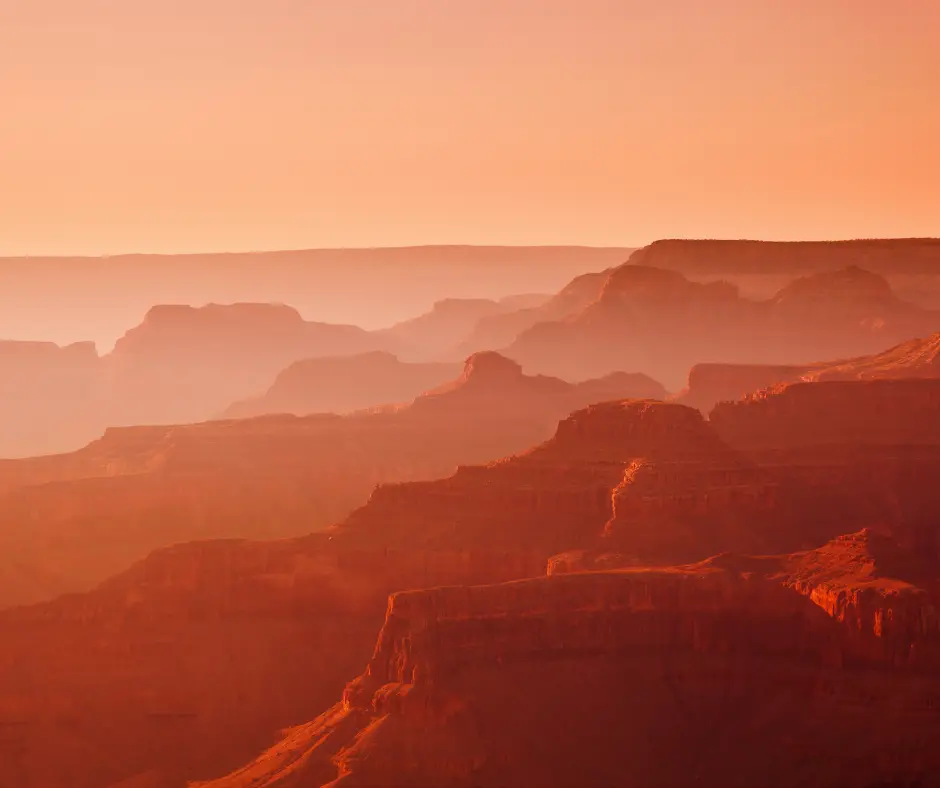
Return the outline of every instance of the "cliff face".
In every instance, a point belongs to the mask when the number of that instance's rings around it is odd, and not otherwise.
[[[186,544],[158,553],[93,591],[0,615],[0,665],[0,697],[16,757],[0,758],[8,782],[90,788],[157,770],[166,782],[209,778],[246,764],[286,726],[297,726],[283,743],[222,785],[427,784],[685,785],[698,772],[706,784],[767,784],[757,769],[782,762],[780,784],[854,785],[854,777],[931,767],[904,754],[930,753],[934,729],[922,722],[934,690],[920,670],[931,662],[931,541],[940,507],[934,488],[940,453],[930,443],[906,444],[904,428],[877,441],[821,446],[808,430],[767,431],[786,438],[779,447],[739,449],[697,411],[670,402],[598,403],[565,418],[548,441],[520,455],[479,467],[465,467],[448,479],[378,486],[367,504],[324,534],[264,543],[228,541]],[[897,569],[901,559],[877,545],[824,560],[812,548],[872,523],[889,526],[899,551],[928,558],[926,568]],[[511,581],[532,578],[488,591],[447,590],[404,596],[374,650],[387,596],[404,589]],[[522,399],[467,393],[460,404],[518,423]],[[513,380],[516,366],[485,355],[468,365],[463,381],[485,379]],[[549,565],[552,573],[628,566],[623,582],[541,579]],[[823,382],[795,401],[791,424],[830,400]],[[864,411],[869,384],[851,383],[839,389],[844,412]],[[651,570],[648,565],[702,560],[715,553],[731,553],[692,568]],[[342,700],[344,685],[370,661],[379,660]],[[231,446],[221,441],[206,453],[235,458]],[[529,381],[552,398],[559,382]],[[285,454],[284,465],[306,467],[308,461]],[[438,392],[425,413],[437,412],[445,392]],[[607,751],[610,729],[626,732]],[[897,661],[912,648],[927,657]],[[329,759],[341,753],[342,773]],[[884,752],[887,765],[869,758]]]
[[[394,403],[408,402],[422,393],[456,377],[460,371],[459,365],[444,363],[405,363],[390,353],[376,351],[370,353],[310,359],[295,362],[278,374],[272,386],[261,396],[235,403],[224,411],[222,418],[244,418],[273,413],[289,413],[297,415],[316,413],[342,413]]]
[[[0,605],[33,602],[64,592],[86,589],[154,549],[180,541],[221,537],[280,538],[301,534],[336,523],[364,502],[377,484],[445,477],[461,465],[486,462],[548,439],[560,418],[597,398],[620,398],[635,392],[638,381],[625,375],[575,386],[556,379],[527,377],[515,364],[492,353],[470,358],[463,374],[450,385],[399,409],[346,416],[275,416],[170,427],[116,428],[82,451],[58,457],[0,463],[0,498],[7,524],[0,534]]]
[[[612,513],[612,496],[636,457],[697,457],[725,450],[695,410],[642,399],[591,406],[561,421],[553,439],[522,454],[480,467],[460,467],[454,476],[438,481],[379,486],[366,506],[353,513],[335,533],[336,540],[385,545],[407,545],[437,549],[496,547],[524,553],[539,552],[544,559],[558,550],[594,542]]]
[[[566,321],[541,323],[521,334],[506,352],[529,369],[573,379],[599,375],[614,369],[632,368],[645,370],[673,390],[681,388],[683,375],[696,362],[801,364],[818,357],[844,358],[874,352],[889,345],[938,330],[940,314],[897,300],[884,278],[854,266],[837,271],[815,274],[794,281],[767,301],[743,299],[733,285],[723,282],[697,283],[685,278],[680,272],[642,265],[632,260],[611,272],[598,300]]]
[[[877,354],[849,359],[801,365],[773,365],[697,364],[690,370],[686,389],[674,399],[708,413],[718,402],[737,400],[757,391],[778,384],[803,381],[810,382],[841,380],[860,380],[940,377],[940,332],[923,339],[913,339]]]
[[[737,402],[721,402],[713,409],[708,418],[720,436],[735,446],[751,449],[822,446],[835,444],[852,445],[940,445],[940,380],[914,380],[900,379],[857,382],[798,383],[778,385],[755,393]]]
[[[795,578],[823,563],[831,580],[855,589],[863,533],[813,554],[758,559],[724,556],[697,566],[581,573],[481,587],[454,587],[399,593],[390,597],[385,623],[365,672],[346,687],[341,702],[313,722],[294,728],[283,741],[244,768],[200,788],[244,788],[248,786],[521,785],[764,785],[869,786],[873,780],[917,780],[940,764],[928,742],[940,729],[940,715],[934,701],[940,685],[926,664],[899,669],[898,647],[914,638],[938,640],[936,616],[929,604],[867,608],[875,627],[856,626],[851,605],[830,606],[820,588],[799,587]],[[898,580],[870,580],[873,595],[890,595]],[[901,607],[928,623],[916,631],[903,627]],[[844,560],[829,560],[826,550],[841,550]]]
[[[94,343],[78,343],[62,347],[52,343],[0,341],[0,406],[4,415],[0,428],[0,457],[16,457],[54,452],[65,446],[78,445],[95,437],[99,422],[99,385],[100,361]]]
[[[168,305],[151,308],[140,325],[125,333],[106,359],[112,403],[113,425],[196,421],[217,414],[234,401],[259,393],[290,363],[306,358],[354,353],[383,348],[381,340],[358,327],[305,322],[294,308],[270,304],[209,305],[201,308]]]

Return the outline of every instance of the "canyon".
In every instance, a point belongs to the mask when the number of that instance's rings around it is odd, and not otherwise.
[[[553,295],[521,295],[498,298],[451,298],[437,300],[430,310],[381,330],[305,319],[297,308],[276,303],[210,303],[200,307],[164,304],[149,308],[141,322],[120,336],[112,351],[102,355],[90,341],[64,346],[33,342],[7,342],[0,346],[0,368],[6,379],[0,398],[11,416],[0,425],[0,457],[22,457],[74,450],[97,437],[108,427],[196,422],[217,417],[274,412],[346,412],[412,398],[425,380],[432,386],[445,378],[419,380],[416,367],[401,368],[402,374],[416,373],[414,385],[375,386],[380,375],[393,376],[389,354],[403,363],[454,364],[479,351],[497,350],[521,363],[525,371],[581,381],[623,371],[647,374],[675,392],[681,389],[692,365],[710,362],[806,366],[810,358],[852,358],[938,330],[940,311],[923,308],[899,299],[886,278],[853,265],[837,270],[824,270],[788,282],[767,298],[746,297],[731,282],[693,281],[674,270],[643,264],[647,259],[669,263],[673,256],[660,254],[655,243],[616,266],[577,276]],[[355,393],[317,375],[352,373],[370,359],[377,369]],[[349,356],[346,366],[331,367],[327,359]],[[881,259],[855,248],[855,260]]]
[[[785,759],[779,785],[799,777],[817,785],[801,769],[822,751],[858,785],[863,773],[899,778],[933,767],[925,747],[935,688],[918,666],[932,664],[935,561],[929,547],[940,504],[930,482],[940,467],[940,439],[905,416],[867,434],[861,425],[890,397],[895,409],[918,414],[922,425],[940,425],[936,380],[795,384],[766,392],[761,399],[727,406],[714,422],[685,405],[642,400],[601,402],[562,418],[552,439],[527,451],[437,480],[383,485],[342,523],[310,536],[262,542],[230,539],[183,544],[158,551],[90,592],[0,612],[3,778],[23,787],[119,785],[125,779],[170,788],[232,772],[219,786],[387,785],[389,780],[428,785],[510,784],[525,777],[532,785],[587,784],[672,784],[691,768],[716,778],[731,756],[754,755],[734,778],[751,785],[765,765]],[[599,748],[611,726],[623,726],[636,757]],[[676,738],[689,747],[689,758],[666,757]],[[856,712],[860,703],[878,712],[879,726]],[[816,424],[841,419],[820,439]],[[698,724],[703,717],[721,722],[711,733]],[[42,754],[51,746],[62,755],[53,762]],[[854,742],[834,757],[834,742]],[[765,419],[757,438],[740,441]],[[805,726],[806,707],[819,714]],[[484,356],[503,370],[507,360]]]
[[[894,546],[889,536],[864,530],[803,553],[779,556],[724,555],[694,565],[581,571],[486,586],[457,586],[392,594],[373,655],[361,675],[347,685],[337,703],[311,722],[292,728],[274,748],[225,778],[196,784],[201,788],[418,785],[659,786],[691,785],[846,786],[921,784],[940,764],[930,742],[940,729],[940,683],[936,678],[940,641],[935,564],[920,568],[931,589],[913,583],[907,569],[922,562]]]
[[[376,486],[384,482],[438,478],[452,473],[459,465],[485,462],[528,447],[550,436],[559,418],[591,402],[666,392],[650,379],[625,373],[576,385],[552,378],[525,376],[516,363],[491,352],[469,357],[460,376],[404,405],[344,416],[325,414],[302,417],[283,415],[172,426],[113,428],[84,448],[71,454],[0,462],[0,505],[5,523],[0,533],[0,606],[38,601],[63,593],[87,589],[156,548],[190,540],[220,537],[279,538],[308,533],[339,521],[365,501]]]

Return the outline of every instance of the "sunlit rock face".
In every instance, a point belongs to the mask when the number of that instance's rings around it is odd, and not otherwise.
[[[17,668],[0,673],[4,718],[21,720],[11,775],[41,775],[49,785],[78,773],[89,788],[156,771],[166,786],[232,773],[221,785],[462,785],[683,785],[700,773],[712,784],[761,785],[767,763],[780,763],[780,784],[870,785],[870,778],[913,778],[931,771],[934,564],[931,549],[940,503],[933,491],[940,451],[896,420],[858,441],[851,422],[827,444],[799,424],[833,415],[830,385],[846,414],[873,413],[869,383],[812,383],[798,396],[782,388],[719,423],[686,406],[647,400],[598,402],[554,420],[544,442],[500,461],[465,466],[441,479],[378,485],[367,503],[335,527],[314,536],[262,542],[230,540],[183,544],[156,554],[92,592],[0,615],[0,660]],[[451,388],[468,432],[481,432],[467,414],[482,412],[522,425],[533,399],[506,393],[532,385],[551,399],[564,388],[540,378],[521,383],[514,366],[475,358],[464,380]],[[439,429],[445,391],[438,391],[410,417]],[[470,380],[489,367],[504,397],[468,393]],[[929,401],[930,380],[894,393],[897,407]],[[623,730],[628,744],[605,750],[610,730]],[[66,709],[83,733],[54,727]],[[677,740],[695,757],[667,758]],[[433,590],[397,597],[387,618],[387,596],[422,588]],[[54,761],[42,755],[51,741],[62,755]],[[483,584],[495,591],[439,590]],[[156,717],[140,720],[143,697]],[[148,443],[137,433],[134,443],[143,454]],[[283,742],[259,758],[292,725]]]
[[[940,379],[940,333],[934,333],[922,339],[912,339],[873,355],[830,361],[819,361],[806,365],[730,364],[706,363],[694,365],[689,373],[687,386],[672,399],[677,402],[695,407],[707,413],[718,403],[742,399],[761,390],[788,383],[897,379]]]
[[[685,785],[689,784],[863,786],[921,780],[940,763],[928,741],[940,730],[934,660],[940,653],[940,626],[929,594],[909,582],[916,558],[892,545],[890,538],[864,530],[803,554],[757,557],[729,554],[692,566],[585,571],[488,586],[442,588],[393,594],[373,655],[362,674],[345,688],[341,701],[239,771],[204,785],[208,788],[243,788],[247,786],[514,785]]]

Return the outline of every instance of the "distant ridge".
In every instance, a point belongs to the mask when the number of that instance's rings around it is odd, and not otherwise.
[[[798,274],[826,271],[856,265],[880,274],[927,274],[940,275],[940,238],[885,238],[823,241],[764,241],[744,239],[664,239],[656,241],[634,252],[629,259],[629,263],[674,269],[688,275],[745,274]]]
[[[632,252],[631,248],[428,246],[385,249],[328,249],[178,254],[126,254],[107,257],[75,256],[0,257],[0,338],[50,340],[61,344],[78,338],[94,340],[104,350],[154,304],[176,303],[200,306],[209,303],[263,302],[292,304],[308,320],[331,323],[354,323],[368,329],[382,329],[426,312],[441,299],[497,299],[522,293],[555,293],[578,275],[622,264]]]

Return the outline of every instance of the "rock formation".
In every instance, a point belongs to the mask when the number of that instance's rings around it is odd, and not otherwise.
[[[889,379],[864,381],[834,381],[823,384],[801,383],[782,384],[756,392],[739,401],[719,403],[710,413],[709,420],[722,437],[733,445],[751,450],[820,447],[843,445],[859,447],[874,445],[940,445],[940,379]]]
[[[687,388],[676,396],[674,400],[709,412],[718,402],[737,400],[757,391],[778,384],[802,381],[860,380],[914,378],[940,378],[940,333],[935,333],[924,339],[913,339],[876,354],[841,360],[800,365],[697,364],[690,369]]]
[[[64,337],[92,338],[102,349],[108,347],[154,303],[177,304],[236,303],[249,301],[292,304],[302,313],[330,323],[354,323],[374,330],[410,318],[441,298],[498,298],[507,293],[554,292],[575,276],[621,263],[633,250],[628,248],[453,246],[440,245],[387,248],[289,250],[272,252],[161,255],[157,254],[116,255],[108,257],[1,257],[0,267],[0,337],[20,338],[47,337],[52,325]],[[75,294],[94,294],[94,308]]]
[[[529,451],[435,481],[380,485],[365,506],[325,533],[271,542],[217,541],[179,545],[156,553],[92,591],[0,615],[0,716],[7,734],[0,777],[15,783],[91,788],[137,777],[167,788],[232,772],[219,786],[341,785],[686,784],[689,773],[709,784],[766,784],[767,763],[779,764],[779,784],[866,785],[862,777],[914,777],[930,772],[934,718],[932,599],[940,496],[935,492],[940,443],[913,441],[905,421],[895,421],[861,441],[852,432],[884,401],[870,382],[810,384],[766,395],[780,404],[736,404],[741,413],[710,422],[688,406],[647,401],[597,403],[562,420],[552,438]],[[738,448],[734,425],[823,419],[835,400],[855,420],[822,445],[812,431],[770,427]],[[486,354],[467,366],[462,398],[481,372],[506,381],[515,367]],[[894,407],[913,412],[932,397],[929,379],[893,391]],[[387,596],[408,589],[482,584],[493,588],[417,591],[396,595],[376,646]],[[257,761],[251,761],[288,726],[287,738]],[[440,393],[424,398],[426,414],[442,408]],[[557,382],[534,379],[532,387],[557,390]],[[626,733],[607,750],[610,729]]]
[[[697,565],[566,574],[489,586],[441,588],[392,594],[375,650],[363,674],[347,686],[340,702],[309,723],[293,728],[281,742],[245,767],[199,788],[422,785],[449,786],[692,785],[855,786],[915,784],[940,766],[930,739],[940,733],[936,664],[940,653],[940,623],[933,594],[905,579],[917,559],[891,545],[890,538],[863,531],[806,553],[761,558],[723,555]],[[937,564],[928,576],[936,589]]]
[[[295,362],[279,373],[271,387],[262,395],[233,404],[223,412],[222,418],[244,418],[267,414],[288,413],[301,416],[316,413],[344,413],[388,404],[409,402],[422,393],[456,377],[460,371],[459,365],[447,363],[406,363],[384,350],[369,353],[308,359]]]
[[[141,325],[128,331],[105,360],[112,405],[110,425],[117,426],[146,423],[175,423],[201,420],[213,416],[233,402],[262,392],[279,372],[294,361],[319,356],[344,355],[383,348],[377,337],[357,327],[305,322],[294,308],[269,304],[210,305],[199,308],[169,305],[151,308]]]
[[[156,548],[180,541],[221,537],[279,538],[305,533],[339,521],[366,500],[376,485],[386,482],[441,478],[459,466],[488,461],[526,448],[550,436],[559,418],[592,402],[663,390],[647,378],[620,374],[575,386],[553,378],[525,376],[515,363],[492,353],[471,356],[458,379],[401,407],[349,415],[278,416],[167,427],[115,428],[81,451],[68,455],[0,463],[0,502],[7,525],[0,532],[0,606],[40,600],[62,592],[84,590]]]
[[[85,342],[60,347],[52,343],[1,341],[0,346],[0,407],[3,417],[0,421],[0,457],[15,457],[51,453],[66,445],[80,445],[98,434],[99,358],[94,344]]]
[[[541,323],[522,333],[505,352],[529,369],[575,380],[601,375],[614,369],[643,369],[673,390],[680,389],[682,377],[693,364],[702,362],[800,364],[817,357],[843,358],[875,352],[889,345],[934,332],[940,325],[940,312],[922,309],[896,299],[884,278],[854,266],[842,270],[811,275],[792,282],[771,299],[763,301],[743,299],[733,285],[723,282],[698,283],[677,272],[630,263],[611,271],[600,297],[578,314],[564,321]]]
[[[611,269],[599,272],[584,274],[577,277],[543,304],[525,306],[513,311],[507,311],[482,317],[452,353],[462,358],[476,351],[499,349],[509,345],[519,334],[538,323],[562,320],[579,313],[598,297]]]

